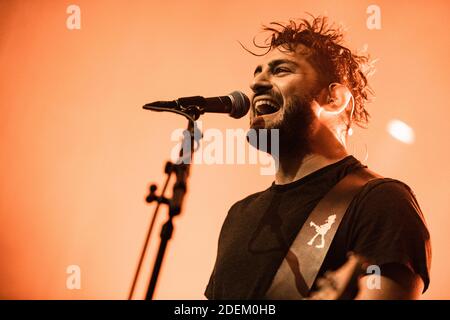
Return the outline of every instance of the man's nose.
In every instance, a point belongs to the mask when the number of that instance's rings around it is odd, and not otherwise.
[[[272,85],[270,81],[269,81],[264,73],[261,73],[254,77],[253,81],[250,85],[250,87],[254,93],[254,94],[258,94],[263,93],[272,89]]]

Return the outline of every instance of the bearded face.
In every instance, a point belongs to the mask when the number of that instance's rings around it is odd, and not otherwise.
[[[317,74],[315,70],[309,63],[303,53],[304,47],[295,52],[288,53],[275,49],[265,56],[263,63],[256,68],[253,82],[251,86],[253,93],[250,120],[250,128],[259,131],[263,129],[275,129],[279,129],[279,149],[281,154],[287,154],[294,150],[302,152],[308,152],[312,127],[315,117],[312,107],[315,91],[317,87]],[[260,148],[259,142],[255,147]]]

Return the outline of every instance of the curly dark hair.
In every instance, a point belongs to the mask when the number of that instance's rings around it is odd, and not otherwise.
[[[307,59],[317,71],[319,75],[319,84],[322,88],[326,88],[332,83],[336,82],[347,86],[353,95],[355,105],[353,115],[353,119],[358,126],[362,127],[366,127],[369,119],[369,114],[365,107],[373,92],[369,86],[367,79],[368,69],[370,69],[369,57],[364,55],[358,55],[342,45],[344,35],[340,28],[328,23],[328,18],[321,16],[316,17],[312,16],[312,22],[302,18],[299,22],[292,20],[285,24],[277,22],[272,22],[267,26],[263,25],[263,32],[271,32],[271,36],[266,39],[264,44],[260,45],[256,43],[256,36],[253,40],[254,46],[260,49],[267,49],[264,53],[260,54],[255,53],[244,47],[245,50],[256,56],[263,56],[275,48],[289,52],[295,52],[297,45],[301,44],[310,49]]]

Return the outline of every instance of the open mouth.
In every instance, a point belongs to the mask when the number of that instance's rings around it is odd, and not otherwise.
[[[270,100],[265,99],[261,99],[254,103],[255,111],[256,115],[258,116],[271,114],[276,112],[280,109],[279,105],[274,102]]]

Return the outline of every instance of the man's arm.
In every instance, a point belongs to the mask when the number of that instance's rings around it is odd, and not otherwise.
[[[381,266],[382,271],[382,275],[378,275],[372,274],[361,277],[359,281],[359,291],[354,300],[395,300],[418,299],[423,291],[424,284],[420,276],[414,273],[409,269],[407,267],[400,264],[388,264]],[[372,283],[378,283],[380,287],[373,287]],[[381,277],[378,279],[374,279],[371,277]]]
[[[415,197],[409,187],[399,181],[387,179],[370,184],[363,196],[357,211],[359,215],[356,226],[352,231],[352,245],[349,250],[363,257],[372,264],[380,266],[381,271],[381,289],[372,289],[366,285],[371,275],[365,275],[361,280],[361,292],[357,295],[357,299],[417,299],[429,285],[429,271],[431,256],[430,236],[424,221],[422,213]]]
[[[418,299],[424,288],[424,283],[421,277],[406,266],[401,264],[395,263],[387,264],[380,266],[381,274],[371,274],[362,276],[358,279],[354,278],[357,274],[362,273],[367,266],[363,264],[361,258],[351,255],[345,264],[340,268],[334,271],[326,272],[322,277],[317,280],[317,288],[319,289],[311,294],[310,299],[315,300],[330,300],[343,299],[366,300],[411,300]],[[354,289],[358,289],[355,297],[351,296]]]

